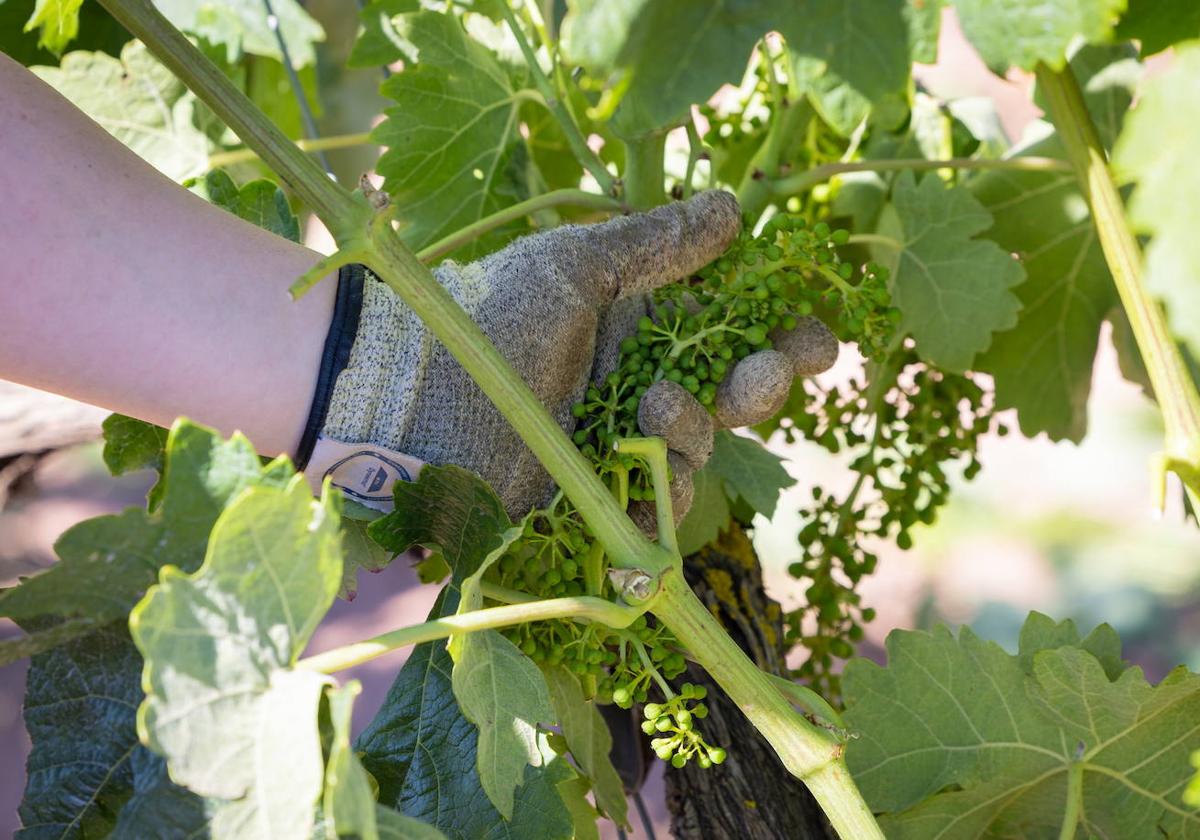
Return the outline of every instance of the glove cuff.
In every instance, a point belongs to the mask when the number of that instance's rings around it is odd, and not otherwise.
[[[307,421],[294,459],[297,470],[303,471],[308,464],[318,437],[325,422],[337,379],[349,363],[353,346],[358,333],[364,295],[365,269],[361,264],[342,266],[339,273],[333,314],[325,342],[316,385]]]

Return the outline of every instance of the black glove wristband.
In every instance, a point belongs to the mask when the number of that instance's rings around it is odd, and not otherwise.
[[[338,284],[333,314],[326,338],[314,394],[305,428],[294,459],[297,471],[305,470],[324,423],[335,384],[339,375],[347,366],[358,329],[363,300],[365,269],[361,264],[350,264],[339,269]]]

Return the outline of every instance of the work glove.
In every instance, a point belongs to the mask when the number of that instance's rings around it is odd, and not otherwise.
[[[568,434],[576,423],[570,407],[581,399],[590,380],[598,381],[617,366],[620,339],[635,332],[636,319],[646,313],[652,290],[691,274],[719,256],[738,234],[741,222],[737,202],[729,193],[713,191],[651,210],[593,225],[567,225],[523,238],[467,266],[445,261],[432,272],[496,346]],[[553,497],[553,483],[546,471],[468,374],[392,290],[366,272],[358,279],[342,275],[335,314],[309,428],[298,454],[314,484],[328,474],[349,497],[382,510],[390,506],[392,481],[413,479],[422,463],[456,464],[477,473],[494,488],[514,520]],[[639,404],[641,432],[666,439],[673,476],[671,491],[678,517],[692,501],[692,475],[711,455],[714,428],[757,423],[780,410],[795,375],[829,367],[837,357],[837,341],[815,318],[781,337],[775,349],[753,354],[735,365],[715,396],[715,417],[682,387],[664,380],[649,388]],[[651,528],[654,516],[632,512],[641,525]]]

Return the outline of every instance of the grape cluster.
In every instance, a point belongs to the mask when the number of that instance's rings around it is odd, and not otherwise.
[[[796,328],[800,318],[818,310],[837,312],[834,331],[842,341],[856,341],[867,356],[878,355],[888,346],[899,320],[899,311],[890,305],[886,269],[873,263],[859,269],[840,258],[837,248],[849,242],[849,234],[820,222],[810,227],[799,215],[779,214],[771,218],[757,235],[746,227],[724,255],[688,279],[657,290],[650,314],[639,319],[636,334],[623,339],[616,371],[587,389],[584,399],[571,408],[578,423],[573,439],[585,454],[597,461],[601,474],[616,472],[627,478],[629,499],[652,500],[654,490],[632,460],[613,451],[615,440],[637,434],[637,411],[640,399],[654,382],[664,379],[678,383],[712,412],[718,389],[735,364],[752,353],[773,348],[773,337]]]
[[[809,582],[804,606],[788,616],[788,639],[805,647],[810,654],[798,673],[828,698],[838,695],[839,684],[831,669],[835,659],[850,656],[853,644],[862,638],[862,625],[873,619],[875,610],[863,608],[855,586],[875,569],[877,558],[869,546],[874,538],[893,539],[902,550],[912,547],[912,529],[918,524],[931,524],[949,496],[949,471],[960,470],[964,478],[971,479],[981,470],[976,450],[981,436],[993,428],[1003,435],[1007,429],[995,422],[991,398],[972,376],[947,373],[921,363],[910,340],[903,343],[885,363],[873,366],[870,385],[857,381],[846,387],[823,389],[814,382],[805,382],[806,403],[780,424],[789,441],[804,437],[833,453],[848,453],[857,479],[851,491],[843,497],[815,487],[798,539],[803,556],[788,568],[793,576]]]
[[[661,734],[651,742],[652,749],[660,759],[669,761],[676,768],[683,768],[693,756],[701,768],[723,763],[727,752],[722,748],[709,745],[695,728],[694,721],[707,717],[707,707],[701,702],[707,695],[706,687],[683,683],[678,694],[669,697],[664,703],[648,703],[643,710],[645,719],[641,725],[643,732],[648,735]]]
[[[773,336],[796,328],[800,317],[837,312],[834,330],[841,339],[857,341],[867,354],[875,354],[890,342],[898,317],[887,294],[887,271],[876,265],[857,267],[842,260],[837,249],[849,242],[849,234],[820,223],[810,226],[797,215],[781,214],[771,218],[757,235],[746,227],[725,254],[693,276],[658,290],[634,334],[621,341],[616,369],[602,381],[592,384],[571,411],[578,422],[573,440],[622,502],[654,500],[654,487],[640,461],[614,448],[619,439],[638,435],[637,415],[640,399],[654,382],[665,379],[679,384],[713,412],[719,386],[740,359],[773,346]],[[515,626],[502,632],[527,655],[540,664],[564,667],[578,676],[587,696],[625,708],[648,701],[655,682],[671,700],[646,722],[662,735],[654,741],[656,751],[680,767],[693,756],[702,767],[722,761],[724,751],[706,744],[692,725],[706,714],[703,705],[685,708],[687,701],[703,699],[703,689],[690,688],[675,697],[665,683],[685,672],[686,658],[669,631],[643,616],[628,628],[617,630],[594,623],[550,621]],[[525,520],[523,533],[487,572],[487,579],[497,586],[542,598],[582,595],[615,598],[604,553],[571,504],[560,495],[546,509],[535,511]]]

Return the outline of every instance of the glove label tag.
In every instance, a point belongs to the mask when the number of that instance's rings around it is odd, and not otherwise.
[[[332,486],[354,501],[379,511],[389,512],[394,508],[392,488],[396,481],[415,481],[424,463],[416,458],[369,444],[345,443],[319,436],[304,474],[315,494],[319,494],[326,476],[330,479]]]

